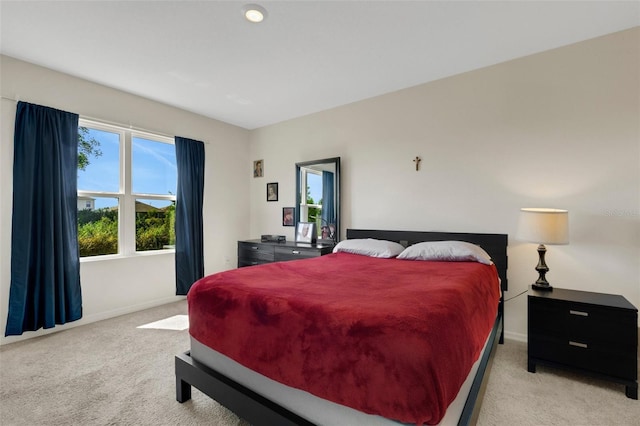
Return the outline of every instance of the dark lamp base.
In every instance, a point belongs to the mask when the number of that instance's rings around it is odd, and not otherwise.
[[[553,287],[549,284],[545,277],[549,269],[545,262],[545,258],[546,248],[542,243],[538,247],[539,260],[538,264],[535,268],[539,275],[538,279],[532,284],[532,288],[539,291],[552,291]]]
[[[534,290],[543,291],[552,291],[553,289],[553,287],[551,285],[547,284],[541,284],[535,283],[531,285]]]

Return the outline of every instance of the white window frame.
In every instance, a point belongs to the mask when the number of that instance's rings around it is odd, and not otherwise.
[[[302,201],[300,207],[301,211],[299,215],[299,221],[308,221],[308,208],[313,207],[318,208],[321,213],[322,209],[322,204],[307,204],[307,174],[313,174],[318,175],[322,178],[322,172],[312,169],[304,167],[301,167],[301,189],[300,200]],[[303,216],[307,219],[302,220]]]
[[[119,134],[120,144],[119,160],[120,168],[119,173],[120,179],[119,192],[114,192],[77,190],[77,196],[82,196],[104,198],[116,198],[118,202],[118,254],[113,254],[81,257],[81,261],[91,261],[108,259],[118,257],[129,257],[133,256],[172,253],[176,252],[174,248],[143,251],[136,251],[135,205],[136,199],[142,199],[176,201],[176,195],[132,193],[132,187],[133,157],[132,152],[133,138],[137,137],[156,142],[174,145],[174,140],[169,137],[138,130],[134,130],[111,124],[107,124],[80,117],[78,126]]]

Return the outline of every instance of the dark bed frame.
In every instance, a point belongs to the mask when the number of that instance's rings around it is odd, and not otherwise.
[[[181,403],[191,399],[191,386],[195,387],[255,426],[280,426],[293,425],[314,426],[311,422],[249,389],[230,378],[194,360],[188,351],[175,357],[176,399]],[[497,268],[501,281],[501,298],[495,323],[474,379],[461,416],[458,425],[471,425],[476,424],[497,344],[504,342],[504,293],[507,289],[507,252],[508,236],[504,234],[490,234],[369,230],[347,229],[347,239],[372,238],[399,242],[406,246],[425,241],[433,241],[454,240],[471,242],[480,246],[490,255]]]

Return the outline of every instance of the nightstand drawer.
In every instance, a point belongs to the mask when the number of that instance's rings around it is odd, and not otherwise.
[[[297,247],[275,247],[275,261],[281,261],[294,260],[308,258],[318,257],[322,255],[321,251],[315,248]]]
[[[589,340],[576,340],[562,339],[536,334],[529,336],[529,357],[556,362],[562,364],[611,376],[628,379],[637,379],[637,361],[635,355],[635,351],[613,350],[610,345],[594,343]]]
[[[242,262],[251,261],[258,261],[261,263],[268,263],[274,261],[274,247],[270,245],[258,244],[243,242],[238,242],[238,257],[240,263],[240,258]]]
[[[595,343],[605,343],[619,347],[627,346],[634,349],[636,345],[636,325],[637,317],[634,312],[586,304],[540,299],[532,299],[529,306],[530,312],[530,332],[580,341],[585,339]]]

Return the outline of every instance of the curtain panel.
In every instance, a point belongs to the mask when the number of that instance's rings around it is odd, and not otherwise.
[[[175,230],[176,236],[175,258],[176,280],[176,295],[186,295],[194,282],[204,276],[203,231],[203,200],[205,155],[203,142],[175,136],[175,144],[178,175],[176,202]]]
[[[77,189],[78,115],[42,106],[20,102],[17,106],[14,143],[12,229],[11,244],[11,277],[7,323],[5,335],[20,335],[25,331],[31,331],[77,320],[82,317],[82,305],[79,270],[79,254],[77,236]]]
[[[336,224],[335,209],[334,179],[334,173],[323,170],[322,175],[323,200],[322,209],[322,225]]]

